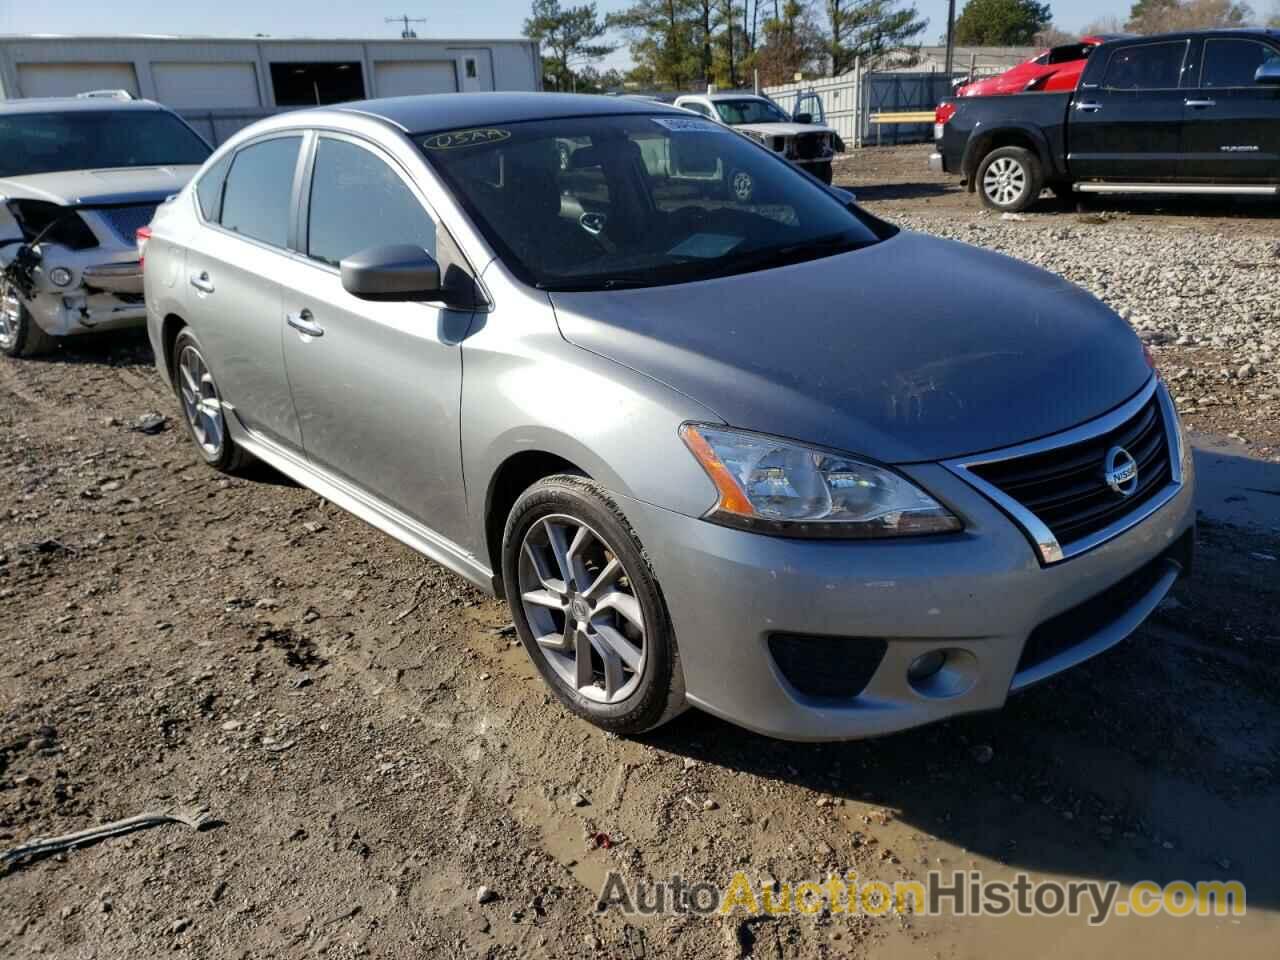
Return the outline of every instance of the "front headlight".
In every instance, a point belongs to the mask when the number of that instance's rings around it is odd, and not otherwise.
[[[710,426],[686,424],[680,428],[682,439],[711,479],[720,496],[704,519],[748,530],[785,536],[840,538],[877,538],[957,532],[963,528],[958,518],[909,480],[891,470],[841,455],[761,435]]]

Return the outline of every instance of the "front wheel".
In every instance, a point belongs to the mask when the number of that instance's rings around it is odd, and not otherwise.
[[[0,353],[15,358],[31,357],[50,352],[58,342],[37,324],[19,297],[16,287],[0,274]]]
[[[507,599],[522,643],[547,684],[570,711],[611,732],[628,735],[646,732],[679,714],[685,708],[683,682],[673,631],[659,586],[635,534],[615,502],[594,481],[575,475],[558,475],[540,481],[524,492],[512,509],[504,533],[502,560]]]
[[[977,188],[983,202],[987,207],[1003,212],[1019,212],[1028,208],[1038,199],[1044,184],[1044,178],[1039,161],[1032,152],[1020,147],[1003,147],[991,152],[982,160],[977,172]]]

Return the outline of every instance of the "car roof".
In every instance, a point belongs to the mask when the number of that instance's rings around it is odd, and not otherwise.
[[[45,98],[28,98],[0,100],[0,113],[15,114],[82,112],[132,110],[155,111],[167,111],[166,107],[153,101],[143,100],[126,100],[107,97],[49,97]]]
[[[684,116],[686,112],[658,102],[630,100],[619,97],[531,92],[486,92],[421,95],[360,101],[335,105],[329,109],[382,118],[409,133],[422,133],[543,119],[608,115],[672,113]]]
[[[696,97],[709,100],[713,102],[748,99],[758,100],[766,102],[772,102],[767,98],[749,91],[723,91],[709,94],[689,94],[682,97]]]

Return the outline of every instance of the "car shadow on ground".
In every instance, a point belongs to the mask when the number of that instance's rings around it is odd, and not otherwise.
[[[48,354],[22,361],[98,366],[150,374],[155,364],[155,357],[145,330],[128,330],[97,334],[86,334],[61,340],[56,349]],[[237,475],[246,480],[267,485],[297,487],[297,482],[265,463],[254,459]],[[167,418],[164,428],[184,432],[188,429],[182,420],[182,409],[177,399],[166,396],[154,412]],[[193,460],[199,460],[198,452],[193,445],[190,451]]]
[[[1238,879],[1246,883],[1249,906],[1280,908],[1280,877],[1272,867],[1280,853],[1273,815],[1280,806],[1280,683],[1272,662],[1280,634],[1280,562],[1274,533],[1251,532],[1204,521],[1195,571],[1180,583],[1148,624],[1116,649],[1011,699],[999,712],[964,717],[876,740],[823,744],[786,743],[751,734],[695,710],[645,739],[657,749],[811,789],[824,796],[888,808],[896,819],[944,844],[948,871],[968,866],[970,856],[982,856],[1016,870],[1123,882]],[[1280,482],[1280,465],[1269,465]]]
[[[876,184],[860,183],[855,181],[835,184],[854,193],[858,201],[874,202],[913,199],[926,199],[962,193],[962,188],[957,184],[948,184],[921,182],[913,183],[882,183]]]

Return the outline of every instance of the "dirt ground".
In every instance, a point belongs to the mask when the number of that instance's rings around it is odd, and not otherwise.
[[[615,739],[569,716],[544,690],[514,638],[505,606],[269,470],[229,480],[200,465],[140,336],[78,343],[48,360],[0,363],[0,849],[151,810],[205,805],[215,822],[202,832],[167,824],[0,871],[0,956],[264,958],[293,957],[807,957],[1188,956],[1274,957],[1280,930],[1280,673],[1280,529],[1202,520],[1196,569],[1144,629],[1113,652],[1013,699],[1005,709],[875,741],[805,746],[765,740],[695,712],[642,740]],[[1245,918],[1115,919],[1095,930],[1082,919],[933,918],[914,915],[625,919],[594,908],[607,874],[727,883],[733,871],[790,884],[856,869],[865,880],[921,877],[930,869],[1121,881],[1239,879],[1249,888]],[[892,197],[900,205],[971,205],[939,183],[937,194]],[[1280,495],[1280,466],[1258,463],[1257,498]],[[158,434],[133,429],[153,411],[171,418]]]

